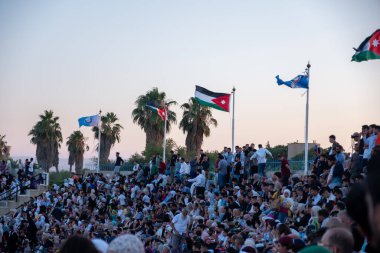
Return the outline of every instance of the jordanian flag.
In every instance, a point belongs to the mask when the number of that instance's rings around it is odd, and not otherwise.
[[[353,49],[357,52],[352,56],[352,61],[356,61],[358,62],[376,59],[380,59],[380,29],[378,29],[370,36],[365,39],[360,45],[358,49]]]
[[[164,109],[161,109],[153,106],[147,105],[146,105],[147,107],[158,113],[158,115],[163,119],[161,120],[165,120],[166,112]]]
[[[195,98],[199,104],[206,106],[207,106],[220,110],[224,111],[229,112],[230,94],[226,93],[218,93],[210,91],[202,87],[198,86],[196,86],[195,94]]]

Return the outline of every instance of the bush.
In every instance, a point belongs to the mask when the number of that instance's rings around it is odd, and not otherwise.
[[[53,172],[49,173],[49,186],[52,186],[53,184],[62,185],[65,179],[69,178],[71,175],[69,171],[62,171],[60,172]]]

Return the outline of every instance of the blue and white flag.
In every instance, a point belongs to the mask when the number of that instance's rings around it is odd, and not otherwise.
[[[280,76],[278,74],[276,77],[278,86],[279,85],[285,85],[291,88],[303,88],[308,89],[309,81],[309,77],[306,75],[299,75],[291,80],[289,81],[284,81],[278,77]]]
[[[91,116],[83,117],[82,117],[78,119],[79,125],[79,127],[84,126],[98,126],[100,120],[100,116],[99,114]]]

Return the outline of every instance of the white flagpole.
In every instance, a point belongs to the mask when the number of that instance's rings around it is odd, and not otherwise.
[[[235,122],[235,92],[236,90],[234,86],[232,90],[233,98],[233,104],[232,121],[232,144],[231,149],[233,153],[234,150],[234,138]]]
[[[306,109],[306,115],[305,134],[305,154],[304,175],[307,175],[308,173],[308,134],[309,108],[309,90],[310,85],[309,84],[307,90]],[[308,78],[310,78],[309,72],[311,66],[309,62],[307,65],[306,73],[308,77]],[[310,79],[309,79],[309,83],[310,83]]]
[[[101,124],[102,126],[101,117],[101,112],[102,112],[100,109],[99,114],[99,120],[98,127],[99,131],[98,138],[99,136],[98,149],[98,160],[97,169],[97,173],[99,173],[100,169],[100,152],[101,136]]]
[[[166,163],[166,133],[167,117],[167,109],[165,106],[165,113],[164,128],[164,133],[163,148],[163,162]]]

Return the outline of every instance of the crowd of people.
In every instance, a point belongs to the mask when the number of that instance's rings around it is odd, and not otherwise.
[[[36,178],[33,178],[34,169],[34,165],[33,158],[29,158],[31,159],[26,159],[24,163],[20,160],[16,163],[18,164],[17,170],[12,170],[11,160],[6,161],[2,160],[0,163],[0,200],[14,200],[17,191],[21,194],[25,194],[25,191],[30,188],[35,188],[40,180]]]
[[[380,252],[380,188],[377,184],[380,179],[380,127],[375,125],[364,125],[360,134],[355,133],[351,136],[354,141],[354,153],[347,157],[334,135],[330,136],[331,147],[327,153],[319,149],[309,175],[293,171],[285,155],[280,155],[281,169],[273,173],[266,172],[266,157],[273,155],[259,144],[257,151],[254,144],[235,147],[234,152],[226,147],[221,151],[215,164],[215,176],[211,177],[210,161],[203,151],[189,161],[172,151],[169,162],[165,163],[155,155],[145,167],[135,163],[131,174],[124,174],[119,171],[122,161],[118,158],[114,174],[90,173],[81,178],[75,175],[65,181],[63,185],[54,185],[48,191],[0,219],[0,252],[79,252],[83,253],[162,252],[184,253],[189,252],[335,252],[343,253],[356,252]]]

